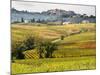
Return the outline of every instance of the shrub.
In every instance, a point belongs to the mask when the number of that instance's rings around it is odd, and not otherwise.
[[[17,50],[16,53],[16,59],[24,59],[24,55],[22,50]]]
[[[62,34],[61,36],[61,40],[64,40],[64,36]]]
[[[12,44],[12,59],[16,58],[17,59],[24,59],[23,51],[26,49],[25,44],[24,46],[23,42],[17,41],[13,43]]]
[[[82,28],[81,27],[80,32],[87,32],[87,29],[86,28]]]

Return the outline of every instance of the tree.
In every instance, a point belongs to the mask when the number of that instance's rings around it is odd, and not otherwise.
[[[90,18],[97,18],[93,15],[90,15]]]
[[[83,18],[88,18],[87,14],[84,14],[82,15],[79,16]]]
[[[41,20],[41,23],[46,24],[44,23],[48,23],[44,20],[45,19]]]
[[[31,20],[32,23],[36,21],[35,20],[34,18],[32,19]]]
[[[79,16],[82,18],[85,16],[81,15]]]
[[[21,18],[21,22],[24,22],[24,18]]]
[[[88,18],[88,15],[87,14],[83,14],[84,19],[85,18]]]
[[[47,42],[46,48],[47,54],[46,52],[46,57],[49,58],[50,57],[51,58],[52,57],[52,53],[56,50],[57,50],[57,44],[49,42]]]
[[[52,57],[52,53],[56,50],[57,50],[57,44],[47,41],[43,42],[40,42],[37,47],[38,53],[39,51],[40,58],[47,58]]]
[[[39,19],[38,18],[37,23],[41,23],[41,20]]]
[[[66,14],[62,14],[64,15],[60,15],[64,18],[66,18],[70,16]]]
[[[61,25],[63,25],[63,18],[61,21]]]

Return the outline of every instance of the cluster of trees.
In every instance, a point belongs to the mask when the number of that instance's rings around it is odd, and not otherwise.
[[[82,14],[84,15],[80,15],[80,17],[85,18],[96,18],[96,16],[92,15],[88,16],[87,14]],[[73,15],[64,14],[60,16],[64,18],[71,17],[72,19]],[[76,14],[76,16],[77,16],[77,15]]]
[[[21,18],[21,22],[25,22],[25,19],[23,18]],[[35,19],[34,18],[29,21],[31,22],[35,22]]]
[[[92,15],[88,16],[87,14],[84,14],[79,17],[86,18],[96,18],[96,16]]]
[[[52,57],[52,53],[56,50],[57,50],[57,44],[55,43],[53,43],[49,41],[36,41],[34,37],[30,36],[28,37],[24,40],[21,42],[20,41],[12,42],[12,59],[15,59],[13,58],[18,59],[24,59],[24,55],[23,52],[28,50],[35,49],[36,49],[39,55],[39,58],[51,58]]]
[[[33,18],[34,19],[26,20],[27,21],[31,23],[35,23],[33,22],[40,23],[45,23],[47,21],[43,20],[39,20],[41,19],[36,20]],[[25,19],[23,18],[22,17],[20,22],[25,22]]]
[[[27,50],[33,49],[35,46],[35,41],[33,37],[31,36],[30,38],[30,36],[25,39],[26,40],[20,41],[12,41],[12,60],[15,56],[16,59],[23,59],[24,57],[24,56],[23,52]]]

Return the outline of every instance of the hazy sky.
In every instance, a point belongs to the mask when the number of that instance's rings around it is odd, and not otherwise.
[[[75,11],[76,13],[83,14],[91,15],[95,15],[95,6],[90,6],[76,5],[62,4],[58,4],[44,3],[32,2],[28,2],[16,1],[12,1],[12,7],[17,9],[18,10],[27,10],[33,12],[40,12],[52,9],[62,9],[68,11]]]

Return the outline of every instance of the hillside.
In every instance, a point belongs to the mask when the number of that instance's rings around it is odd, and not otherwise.
[[[41,20],[40,21],[52,22],[56,22],[64,20],[62,21],[66,22],[79,23],[83,21],[84,20],[88,20],[90,22],[95,22],[95,18],[91,17],[86,17],[88,16],[80,14],[73,12],[75,11],[69,11],[58,9],[53,9],[41,12],[36,12],[22,11],[17,10],[13,8],[11,10],[12,15],[11,13],[11,22],[19,21],[20,22],[22,17],[23,18],[25,19],[23,20],[28,20],[35,19],[35,21]]]
[[[23,50],[24,58],[25,59],[17,59],[14,57],[12,61],[12,74],[32,73],[49,72],[53,72],[77,70],[92,70],[96,68],[96,39],[95,34],[96,36],[95,29],[95,23],[81,24],[70,24],[66,25],[50,26],[44,24],[39,26],[27,24],[25,25],[18,23],[20,24],[14,24],[10,27],[12,27],[12,43],[13,41],[15,45],[17,40],[17,42],[19,42],[24,40],[25,38],[26,40],[26,36],[30,36],[28,35],[34,36],[37,40],[38,38],[43,41],[48,40],[49,40],[58,44],[57,46],[57,50],[56,50],[52,53],[52,57],[50,58],[40,58],[38,53],[37,48],[32,49],[24,51]],[[62,40],[61,37],[63,34],[64,38]]]

